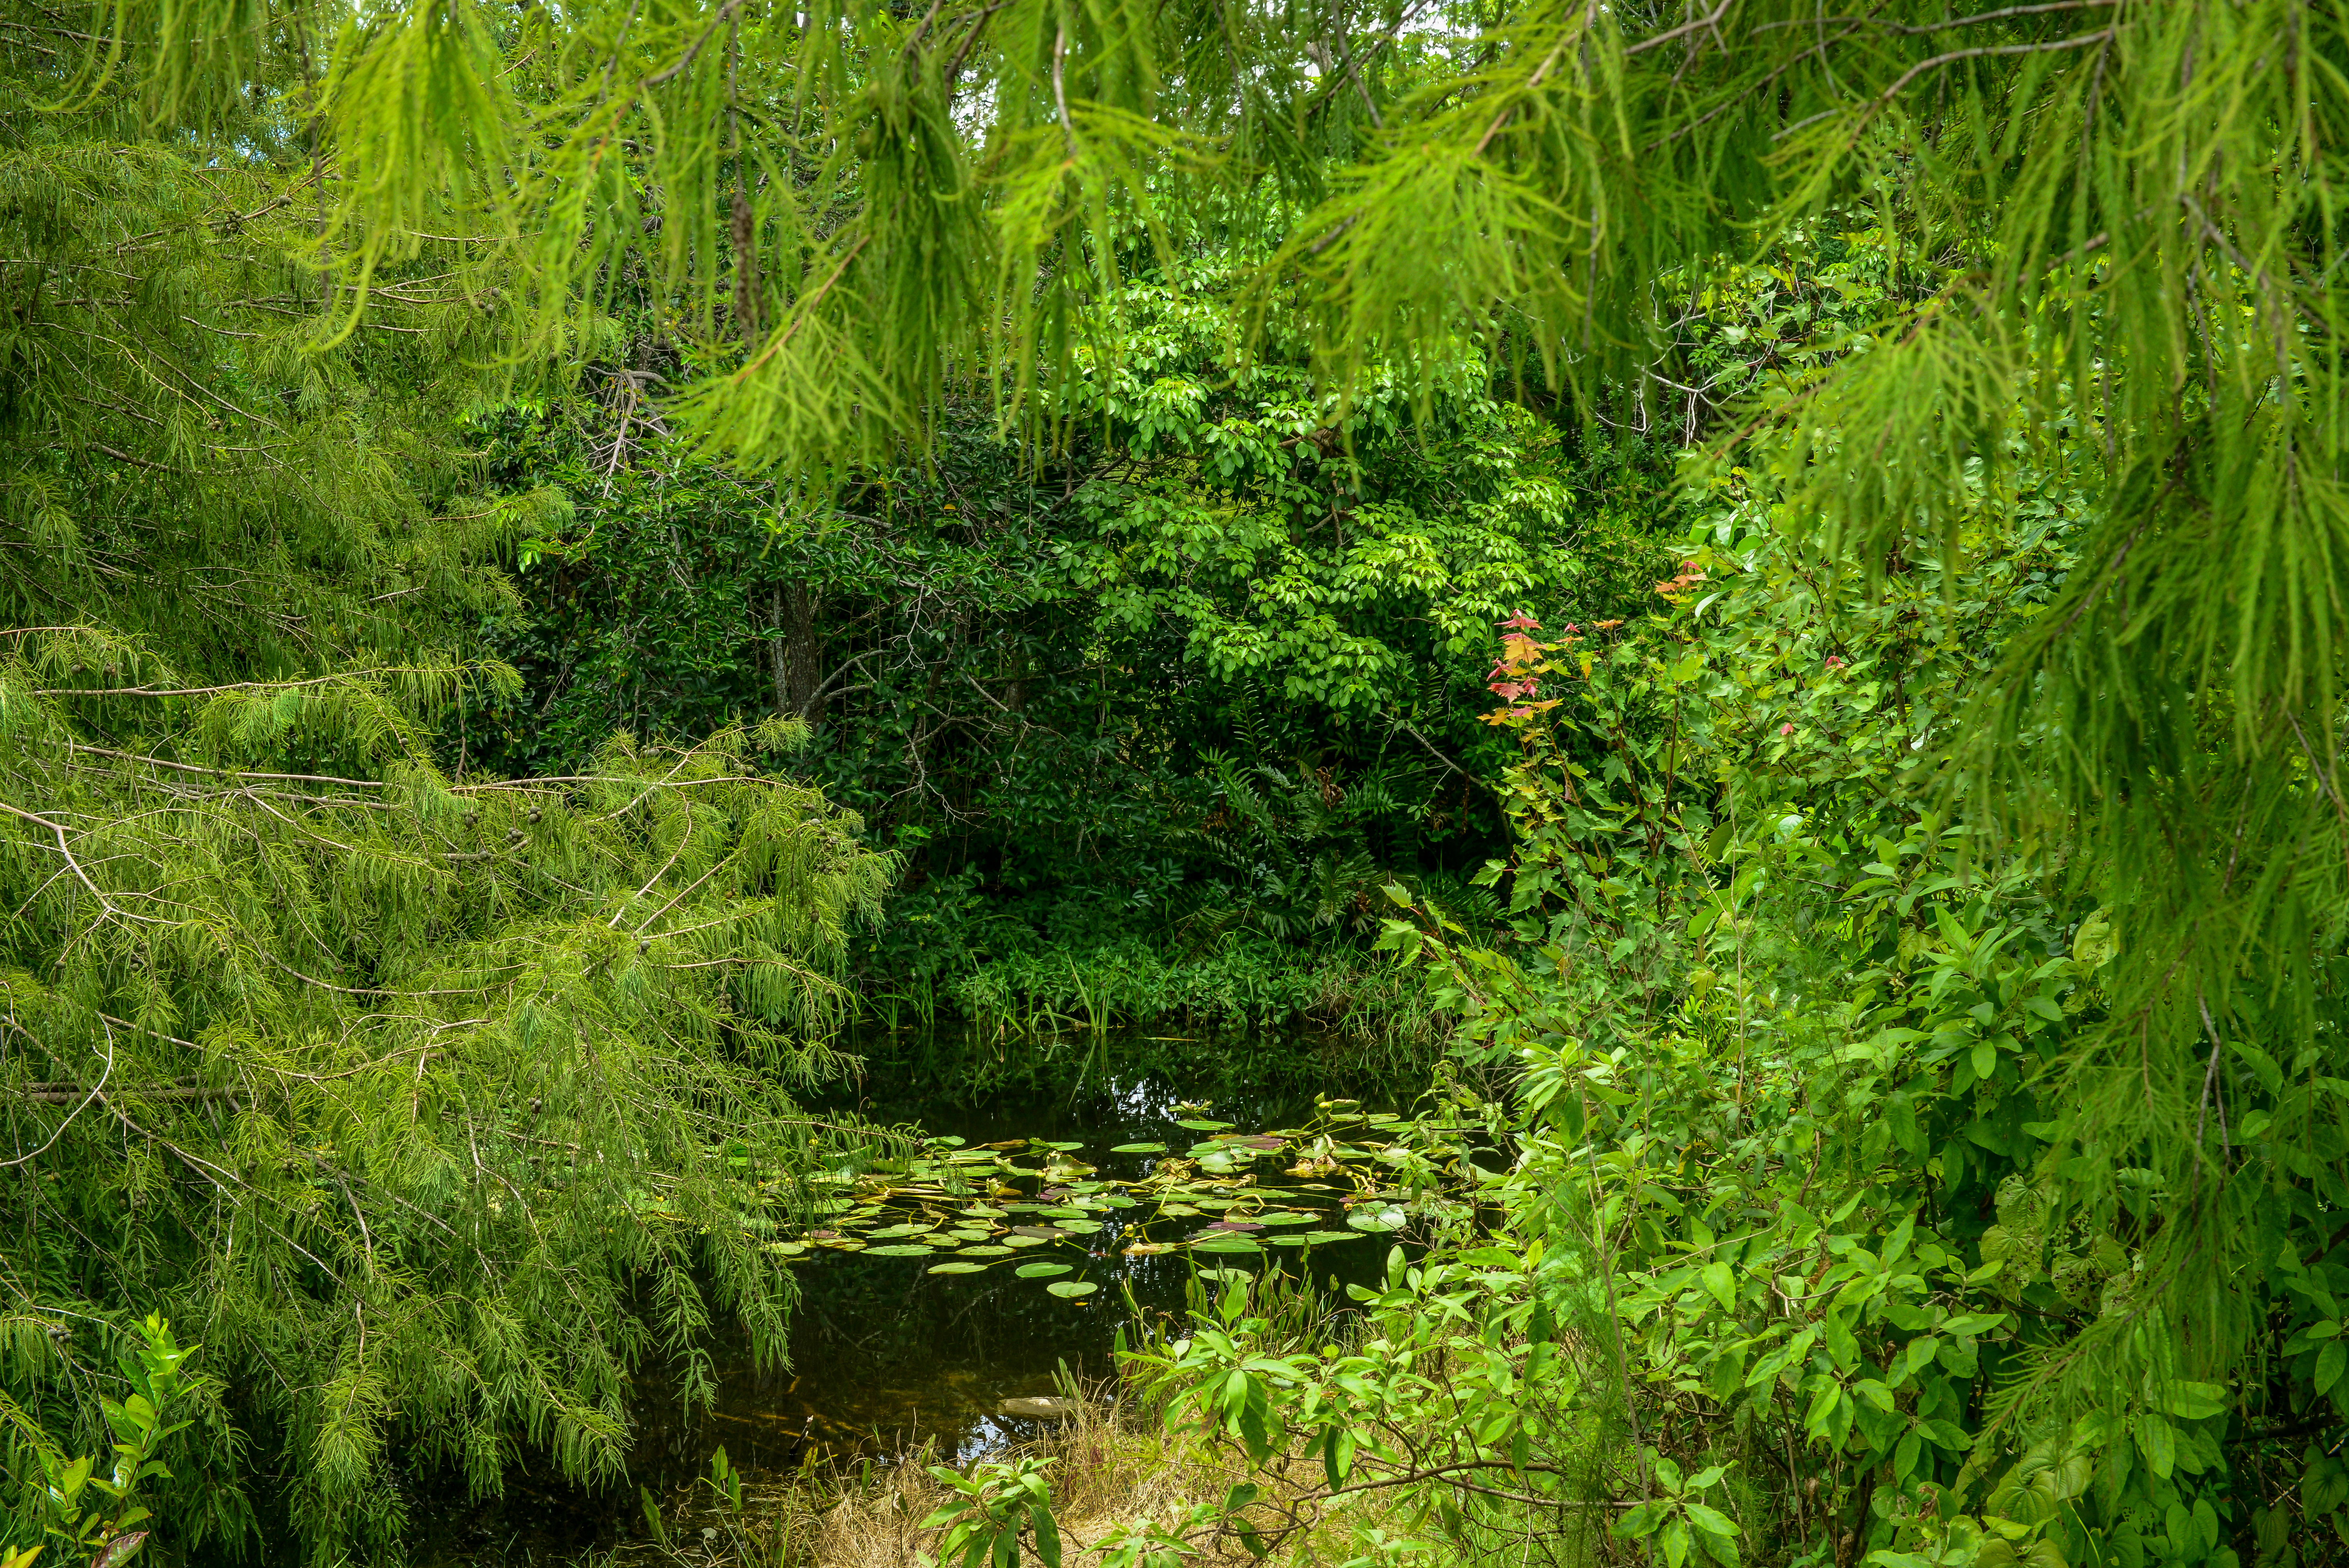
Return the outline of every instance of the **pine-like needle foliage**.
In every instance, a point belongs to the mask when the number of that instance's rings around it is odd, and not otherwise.
[[[187,118],[150,121],[131,70],[81,72],[89,17],[25,5],[0,12],[0,1437],[10,1490],[42,1474],[27,1448],[103,1454],[118,1331],[160,1311],[211,1371],[194,1431],[173,1444],[160,1549],[251,1552],[258,1535],[322,1563],[398,1554],[405,1477],[439,1474],[491,1491],[517,1460],[609,1478],[627,1441],[629,1372],[653,1355],[703,1380],[704,1331],[723,1314],[779,1357],[791,1279],[760,1243],[818,1160],[854,1160],[872,1140],[800,1115],[791,1091],[827,1069],[846,923],[875,906],[892,870],[814,790],[773,779],[762,755],[795,739],[786,727],[653,753],[619,738],[578,778],[481,781],[436,746],[434,721],[467,686],[512,691],[512,671],[463,658],[464,624],[507,594],[496,554],[562,498],[473,496],[455,418],[502,374],[508,325],[455,240],[418,246],[357,282],[317,245],[341,179],[312,145],[299,31],[234,58],[235,93],[166,84]]]
[[[1990,818],[2051,836],[2121,913],[2115,1022],[2085,1057],[2056,1170],[2078,1202],[2107,1203],[2117,1171],[2151,1166],[2188,1202],[2163,1229],[2157,1283],[2089,1336],[2056,1380],[2095,1398],[2147,1377],[2223,1371],[2245,1340],[2227,1292],[2257,1204],[2306,1200],[2308,1172],[2341,1161],[2344,1130],[2330,1119],[2251,1160],[2229,1130],[2224,1085],[2237,1060],[2339,1080],[2337,981],[2349,817],[2339,773],[2349,571],[2349,369],[2341,357],[2349,13],[2312,0],[2064,0],[1966,10],[1911,0],[1834,8],[1792,0],[1278,7],[977,0],[591,4],[508,12],[460,0],[368,7],[88,1],[35,36],[60,98],[112,71],[165,113],[192,113],[297,39],[337,38],[320,79],[332,193],[316,255],[338,270],[343,320],[367,320],[376,278],[451,234],[481,237],[550,340],[573,330],[634,247],[658,249],[684,327],[730,313],[748,351],[690,397],[703,430],[806,469],[874,453],[921,428],[948,372],[964,366],[1016,392],[1060,375],[1166,211],[1226,212],[1236,193],[1277,190],[1296,216],[1253,297],[1301,290],[1330,387],[1440,340],[1476,336],[1590,413],[1633,414],[1673,371],[1666,303],[1790,227],[1852,220],[1895,237],[1898,310],[1714,427],[1724,450],[1762,427],[1803,443],[1784,517],[1868,571],[1900,570],[1895,542],[1920,529],[1954,542],[1986,470],[2085,445],[2101,486],[2077,570],[1960,733]]]

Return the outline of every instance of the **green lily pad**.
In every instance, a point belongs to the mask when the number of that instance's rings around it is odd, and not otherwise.
[[[926,1224],[914,1223],[900,1223],[873,1231],[870,1234],[876,1239],[897,1238],[926,1233],[932,1227]]]
[[[1167,1152],[1167,1145],[1157,1142],[1137,1142],[1114,1146],[1109,1152],[1119,1154],[1163,1154]]]
[[[1276,1227],[1312,1224],[1318,1216],[1289,1211],[1272,1211],[1259,1213],[1253,1217],[1256,1222],[1268,1226]]]
[[[1373,1212],[1368,1211],[1351,1213],[1347,1218],[1346,1224],[1355,1231],[1378,1233],[1399,1230],[1405,1222],[1405,1217],[1400,1210],[1387,1209]]]
[[[930,1266],[926,1272],[932,1274],[968,1274],[985,1272],[988,1265],[982,1263],[950,1261]]]
[[[1072,1272],[1071,1264],[1048,1262],[1038,1262],[1020,1264],[1015,1272],[1020,1278],[1040,1278],[1056,1276]]]
[[[1229,1283],[1247,1280],[1253,1277],[1250,1271],[1229,1267],[1203,1267],[1196,1270],[1197,1277],[1217,1283]]]
[[[929,1255],[936,1250],[929,1245],[912,1243],[899,1243],[868,1248],[868,1254],[878,1256],[914,1256]]]
[[[1306,1238],[1302,1235],[1295,1233],[1284,1233],[1266,1237],[1265,1244],[1278,1246],[1302,1246],[1306,1244]]]
[[[1057,1238],[1012,1235],[1003,1238],[1008,1247],[1024,1248],[1044,1245]]]
[[[1091,1234],[1098,1232],[1102,1228],[1102,1222],[1091,1220],[1064,1220],[1060,1222],[1059,1228],[1071,1234]]]
[[[1010,1246],[996,1244],[968,1246],[958,1249],[957,1255],[964,1257],[998,1257],[1010,1254],[1014,1249]]]
[[[1255,1241],[1243,1237],[1231,1236],[1194,1243],[1195,1252],[1240,1253],[1259,1252],[1261,1248]]]
[[[1065,1298],[1079,1298],[1092,1294],[1100,1288],[1094,1282],[1056,1280],[1045,1286],[1051,1295]]]
[[[1174,1125],[1187,1130],[1206,1131],[1220,1131],[1231,1129],[1235,1124],[1227,1121],[1206,1119],[1186,1119],[1177,1120]]]
[[[1359,1239],[1362,1233],[1347,1231],[1316,1230],[1306,1233],[1302,1238],[1307,1243],[1318,1245]]]

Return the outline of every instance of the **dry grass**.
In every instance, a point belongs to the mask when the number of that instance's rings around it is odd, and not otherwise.
[[[598,1568],[911,1568],[935,1562],[939,1532],[921,1530],[920,1523],[954,1496],[916,1461],[873,1470],[864,1476],[768,1479],[746,1488],[741,1511],[717,1503],[706,1487],[671,1502],[667,1543],[642,1541],[600,1555]],[[1099,1562],[1092,1546],[1120,1525],[1147,1517],[1172,1522],[1196,1503],[1221,1502],[1235,1483],[1252,1479],[1236,1457],[1164,1432],[1154,1417],[1113,1398],[1112,1387],[1081,1393],[1064,1386],[1062,1393],[1074,1396],[1075,1414],[1003,1458],[1050,1458],[1052,1497],[1069,1568]],[[1256,1562],[1234,1538],[1197,1540],[1185,1568],[1237,1568]]]
[[[1071,1564],[1094,1560],[1088,1547],[1122,1523],[1147,1516],[1169,1521],[1195,1503],[1220,1501],[1234,1483],[1246,1478],[1239,1467],[1193,1441],[1164,1436],[1153,1422],[1132,1419],[1125,1408],[1096,1399],[1081,1399],[1075,1417],[1020,1452],[1055,1459],[1051,1474],[1055,1510]],[[934,1532],[921,1531],[918,1522],[949,1500],[950,1493],[918,1466],[904,1466],[875,1476],[869,1485],[847,1491],[812,1519],[812,1528],[801,1536],[806,1554],[800,1560],[814,1568],[906,1568],[934,1557]],[[1189,1562],[1196,1568],[1234,1568],[1255,1561],[1235,1541],[1200,1542],[1206,1550]]]

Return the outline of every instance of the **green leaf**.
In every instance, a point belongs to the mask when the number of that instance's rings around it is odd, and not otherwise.
[[[930,1266],[926,1272],[931,1274],[968,1274],[986,1272],[988,1265],[983,1263],[950,1261]]]
[[[2190,1420],[2206,1419],[2224,1413],[2231,1407],[2228,1390],[2223,1385],[2194,1382],[2181,1382],[2171,1388],[2168,1413],[2178,1418]]]
[[[2165,1418],[2149,1413],[2141,1413],[2134,1418],[2135,1436],[2138,1449],[2152,1473],[2164,1480],[2171,1476],[2176,1461],[2176,1436]]]
[[[1020,1278],[1046,1278],[1071,1273],[1073,1266],[1066,1264],[1049,1262],[1037,1262],[1019,1264],[1014,1272]]]
[[[1717,1261],[1704,1265],[1700,1272],[1700,1278],[1705,1289],[1725,1309],[1733,1309],[1736,1298],[1735,1276],[1729,1265]]]
[[[1030,1506],[1030,1521],[1038,1556],[1047,1568],[1061,1568],[1062,1552],[1061,1543],[1055,1519],[1047,1502],[1040,1501]]]
[[[1078,1298],[1091,1295],[1098,1290],[1099,1286],[1095,1282],[1056,1280],[1046,1285],[1048,1292],[1054,1295],[1065,1298]]]
[[[1734,1536],[1739,1533],[1739,1527],[1725,1515],[1704,1504],[1691,1501],[1683,1503],[1683,1511],[1691,1521],[1698,1529],[1706,1532],[1725,1537]]]

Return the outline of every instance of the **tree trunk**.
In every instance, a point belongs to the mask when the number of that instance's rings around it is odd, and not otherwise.
[[[776,631],[772,643],[772,673],[778,710],[813,725],[821,720],[823,704],[818,695],[823,680],[822,646],[816,625],[820,597],[803,583],[777,584],[771,590],[771,603]]]

